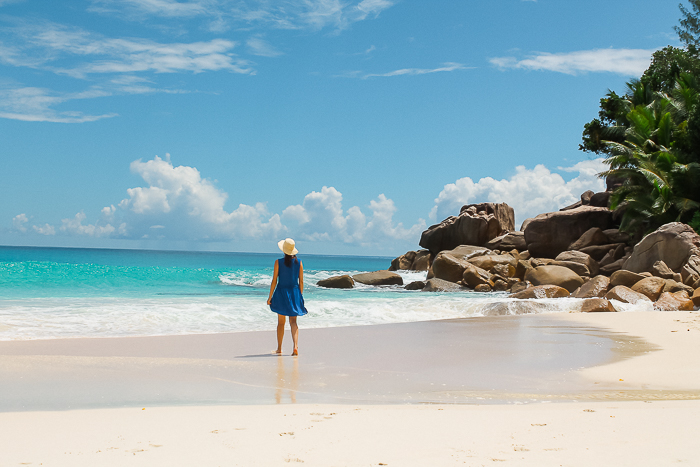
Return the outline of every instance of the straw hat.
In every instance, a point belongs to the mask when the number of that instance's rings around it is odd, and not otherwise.
[[[292,238],[287,238],[278,242],[278,246],[284,253],[284,254],[292,256],[297,254],[298,250],[295,247],[295,242]]]

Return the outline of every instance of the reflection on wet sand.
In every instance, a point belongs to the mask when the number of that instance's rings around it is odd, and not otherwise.
[[[296,403],[296,394],[298,390],[299,380],[299,367],[298,358],[291,358],[291,365],[288,359],[281,356],[277,358],[276,383],[275,400],[277,404],[281,404],[285,391],[288,392],[289,400],[290,403]]]

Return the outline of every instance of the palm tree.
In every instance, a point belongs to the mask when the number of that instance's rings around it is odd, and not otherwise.
[[[700,180],[700,164],[690,158],[681,145],[677,145],[677,138],[687,132],[687,118],[700,101],[697,83],[693,76],[680,76],[672,95],[650,93],[640,81],[628,82],[629,93],[626,100],[629,110],[625,117],[627,126],[617,125],[611,128],[611,132],[624,132],[624,142],[604,141],[609,155],[606,160],[611,169],[601,173],[603,177],[613,176],[624,179],[623,185],[616,189],[611,198],[611,208],[624,207],[621,230],[643,233],[665,223],[678,220],[688,220],[700,207],[696,181]]]

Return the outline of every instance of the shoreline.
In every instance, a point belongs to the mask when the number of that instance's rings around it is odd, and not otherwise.
[[[291,386],[281,386],[277,403],[238,405],[183,405],[164,407],[141,406],[69,410],[0,412],[0,435],[6,442],[0,456],[2,465],[93,466],[149,465],[278,465],[286,463],[312,465],[490,465],[498,461],[520,466],[563,465],[630,465],[651,466],[698,462],[695,438],[700,427],[700,312],[641,312],[557,315],[544,320],[527,317],[516,321],[534,322],[573,334],[606,331],[608,340],[617,340],[618,355],[574,372],[577,384],[613,387],[607,395],[591,388],[590,394],[604,397],[568,400],[543,398],[526,404],[517,399],[443,404],[319,403],[302,402]],[[283,357],[272,360],[303,363],[306,353],[297,359]],[[126,366],[117,371],[122,378],[130,374]],[[451,350],[444,339],[443,352]],[[177,358],[176,366],[186,363]]]
[[[49,410],[150,405],[179,405],[276,404],[279,392],[294,395],[295,402],[387,404],[424,403],[475,403],[538,399],[554,395],[565,397],[598,389],[575,373],[580,368],[603,364],[627,354],[644,352],[646,348],[638,338],[618,342],[613,334],[576,321],[556,319],[556,315],[534,314],[530,315],[469,318],[408,323],[304,329],[301,334],[299,358],[289,357],[291,342],[287,331],[284,356],[271,355],[275,340],[273,331],[172,336],[8,341],[0,342],[0,369],[4,376],[0,388],[5,396],[0,402],[0,411],[25,410]],[[606,385],[604,389],[613,390],[615,385]]]

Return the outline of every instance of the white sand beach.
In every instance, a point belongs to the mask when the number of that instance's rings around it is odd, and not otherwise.
[[[519,391],[519,379],[509,381],[489,392],[485,387],[473,387],[458,396],[461,403],[401,402],[407,394],[417,397],[428,379],[457,385],[465,381],[444,375],[460,365],[434,368],[441,353],[448,362],[455,354],[464,359],[449,332],[431,342],[430,352],[410,352],[410,341],[397,341],[394,334],[386,332],[391,344],[351,375],[367,374],[363,381],[379,378],[392,397],[382,404],[381,397],[342,401],[336,392],[306,391],[320,374],[306,365],[319,366],[316,343],[326,345],[333,356],[332,342],[322,339],[324,333],[335,337],[350,333],[353,340],[374,339],[381,325],[303,333],[300,358],[251,356],[245,360],[248,382],[271,399],[262,403],[240,391],[234,404],[198,404],[192,400],[154,406],[123,403],[120,409],[95,401],[90,408],[69,408],[70,397],[52,400],[53,410],[19,409],[0,412],[0,465],[84,466],[159,465],[177,466],[270,465],[469,465],[617,465],[655,466],[675,464],[698,465],[700,456],[696,447],[700,426],[700,312],[653,312],[643,313],[576,314],[464,320],[456,327],[449,322],[415,323],[407,328],[434,332],[442,328],[463,331],[465,339],[480,334],[470,327],[497,329],[501,325],[517,325],[513,335],[522,334],[527,327],[554,329],[552,336],[594,334],[596,341],[559,342],[563,356],[569,348],[596,347],[604,341],[618,342],[607,350],[608,359],[585,369],[565,370],[554,358],[551,369],[541,362],[531,367],[542,384],[525,381],[526,390]],[[4,393],[28,404],[50,392],[72,391],[81,386],[96,389],[101,381],[107,402],[113,391],[144,395],[159,379],[173,385],[172,373],[181,369],[192,384],[211,381],[211,374],[193,372],[192,367],[226,363],[216,348],[182,347],[193,335],[176,338],[100,339],[6,342],[0,344],[0,368],[7,377],[1,386]],[[415,360],[415,371],[430,378],[409,377],[407,391],[400,392],[401,378],[387,379],[381,361],[394,362],[394,354]],[[270,365],[277,365],[283,360],[282,373],[268,375],[268,385],[260,384]],[[193,336],[213,344],[227,335]],[[525,345],[532,347],[549,345],[539,336]],[[505,352],[493,358],[507,362],[517,357]],[[193,396],[205,394],[179,382]],[[567,382],[557,390],[554,373]],[[465,366],[486,376],[487,368]],[[495,352],[500,340],[482,352]],[[425,399],[437,398],[423,391]],[[510,371],[506,364],[498,371]]]

